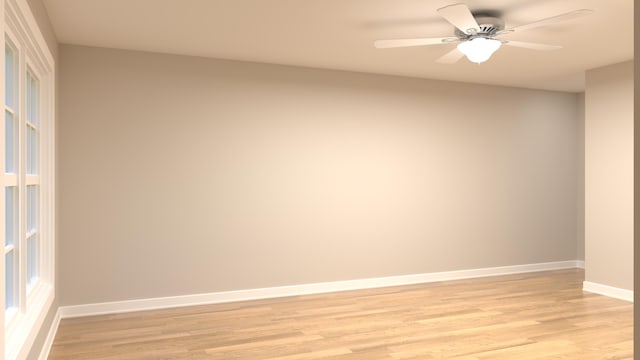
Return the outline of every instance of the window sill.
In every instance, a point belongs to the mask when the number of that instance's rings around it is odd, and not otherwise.
[[[49,284],[41,283],[34,287],[32,292],[29,297],[27,305],[30,310],[28,313],[16,313],[9,323],[6,328],[5,357],[6,360],[20,360],[25,359],[48,313],[53,302],[54,296],[53,287]]]

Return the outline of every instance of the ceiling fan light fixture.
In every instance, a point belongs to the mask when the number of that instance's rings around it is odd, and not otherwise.
[[[500,48],[502,43],[498,40],[492,39],[490,38],[478,37],[461,43],[457,46],[458,50],[464,54],[468,59],[470,61],[478,64],[486,61],[490,58],[492,54]]]

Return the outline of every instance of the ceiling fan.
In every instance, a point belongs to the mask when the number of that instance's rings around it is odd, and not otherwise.
[[[466,4],[458,3],[437,9],[438,13],[456,28],[453,36],[446,37],[380,40],[374,42],[375,48],[391,48],[458,43],[457,47],[438,59],[437,62],[447,64],[454,64],[465,55],[470,61],[478,64],[488,60],[494,52],[504,45],[530,49],[547,51],[559,49],[563,46],[495,39],[502,35],[519,32],[579,17],[590,14],[593,10],[587,9],[581,9],[546,18],[527,24],[505,29],[504,21],[500,18],[500,13],[495,11],[472,12]]]

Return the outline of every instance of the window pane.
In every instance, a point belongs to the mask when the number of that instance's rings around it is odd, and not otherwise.
[[[12,245],[16,243],[17,218],[16,214],[17,196],[15,187],[5,187],[5,223],[6,221],[5,230],[5,246]]]
[[[38,267],[39,256],[38,227],[39,216],[38,212],[39,208],[39,204],[38,197],[39,189],[38,185],[28,185],[26,192],[26,218],[27,238],[26,242],[27,248],[27,260],[26,266],[27,272],[26,281],[28,288],[37,281],[39,274]]]
[[[39,258],[38,237],[36,232],[27,239],[27,285],[29,287],[37,282],[38,276],[38,264]]]
[[[15,251],[13,250],[5,254],[5,309],[16,307],[15,275],[16,275],[15,270],[14,261],[15,255]]]
[[[39,87],[38,80],[33,76],[31,72],[27,72],[27,84],[26,99],[27,103],[26,114],[27,121],[37,126],[39,123]]]
[[[15,63],[15,54],[12,48],[6,45],[5,50],[5,104],[15,110],[14,101],[14,97],[15,81],[14,77],[16,64]]]
[[[26,195],[27,197],[26,201],[27,223],[27,233],[30,233],[38,229],[38,185],[29,185],[27,187],[27,191]]]
[[[13,114],[8,111],[5,111],[5,165],[5,173],[16,173],[16,167],[15,160],[17,152],[16,151],[15,132],[15,122]]]
[[[26,126],[27,130],[27,134],[26,136],[27,140],[26,149],[26,166],[27,174],[38,174],[38,170],[39,166],[38,161],[39,150],[38,133],[32,126],[27,124]]]

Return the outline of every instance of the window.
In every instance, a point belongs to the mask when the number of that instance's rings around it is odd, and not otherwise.
[[[17,298],[18,272],[16,268],[16,262],[18,243],[16,238],[17,220],[17,190],[18,186],[16,172],[16,164],[17,146],[15,129],[16,115],[16,79],[18,71],[15,47],[5,38],[5,158],[5,252],[5,311],[5,321],[11,320],[18,306]]]
[[[4,60],[4,102],[5,122],[0,139],[4,139],[4,145],[0,147],[1,174],[4,191],[0,193],[0,198],[5,204],[0,207],[4,238],[4,256],[0,262],[0,271],[4,271],[4,296],[0,297],[4,301],[0,322],[4,323],[4,341],[0,341],[0,347],[6,359],[24,359],[53,301],[54,289],[54,135],[54,66],[53,59],[30,11],[26,0],[1,0],[4,17],[3,30]]]

